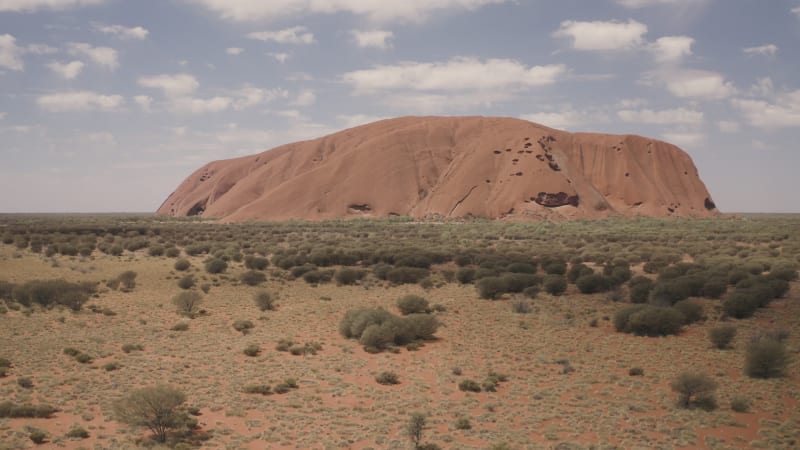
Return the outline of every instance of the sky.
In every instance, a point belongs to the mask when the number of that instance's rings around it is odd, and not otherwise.
[[[690,154],[719,209],[725,212],[800,212],[800,0],[52,0],[0,0],[0,212],[153,212],[186,176],[207,162],[255,153],[286,143],[318,137],[378,119],[409,115],[472,115],[517,117],[565,130],[644,135],[674,143]]]

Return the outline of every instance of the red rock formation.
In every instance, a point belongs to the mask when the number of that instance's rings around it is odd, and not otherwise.
[[[610,215],[643,216],[710,217],[718,212],[689,155],[671,144],[634,135],[574,134],[511,118],[459,117],[405,117],[372,123],[313,140],[284,145],[260,154],[206,164],[182,182],[157,211],[160,215],[213,217],[228,221],[304,219],[317,220],[350,217],[383,217],[399,215],[421,218],[447,218],[472,217],[523,219],[577,219],[606,217]]]

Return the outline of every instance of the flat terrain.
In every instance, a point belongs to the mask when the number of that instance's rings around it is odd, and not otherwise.
[[[480,299],[475,285],[446,280],[445,272],[459,269],[452,260],[433,265],[429,284],[393,284],[369,272],[357,285],[339,286],[334,282],[313,285],[274,265],[279,253],[300,248],[378,249],[399,247],[549,254],[560,252],[569,261],[577,256],[600,271],[603,258],[627,257],[634,274],[643,274],[645,259],[636,250],[679,253],[680,260],[717,264],[722,256],[742,265],[756,261],[799,263],[800,218],[791,216],[697,221],[659,220],[570,224],[415,224],[404,222],[356,222],[349,224],[222,225],[178,222],[163,224],[149,220],[104,234],[147,239],[149,244],[176,245],[192,266],[186,273],[174,270],[176,258],[149,255],[147,247],[113,256],[95,248],[88,256],[39,253],[0,243],[0,279],[17,284],[36,279],[100,282],[98,291],[78,313],[62,307],[8,308],[0,317],[0,355],[13,363],[7,377],[0,379],[0,400],[53,405],[61,410],[48,419],[0,419],[0,448],[34,448],[27,426],[48,432],[47,448],[134,448],[148,445],[146,430],[132,428],[113,420],[112,402],[134,388],[166,383],[179,387],[200,411],[198,432],[209,433],[201,448],[411,449],[404,431],[411,412],[428,415],[423,440],[447,448],[481,449],[596,448],[745,448],[788,449],[800,446],[800,287],[795,280],[787,294],[744,320],[723,319],[719,299],[697,298],[707,319],[687,326],[676,336],[646,337],[616,332],[611,318],[629,299],[612,299],[609,293],[581,294],[572,282],[564,295],[537,294],[527,315],[512,312],[511,302],[522,294],[506,294],[496,301]],[[339,335],[338,323],[348,309],[380,306],[397,314],[396,299],[408,294],[417,294],[446,309],[435,313],[443,327],[417,351],[367,353],[357,341]],[[786,343],[791,359],[785,378],[749,379],[743,372],[747,343],[756,332],[790,330]],[[238,281],[244,265],[232,258],[224,274],[208,274],[203,267],[208,255],[186,256],[185,246],[211,238],[228,252],[263,253],[272,259],[265,282],[251,287]],[[705,372],[717,382],[717,410],[679,409],[669,383],[684,371]],[[192,273],[199,284],[211,285],[200,306],[206,312],[191,320],[178,314],[170,299],[181,291],[176,280]],[[466,378],[482,382],[491,371],[509,376],[494,392],[462,392],[457,385]],[[297,378],[299,388],[282,395],[245,394],[242,387],[254,383],[274,385],[288,378]],[[708,331],[724,321],[739,330],[729,350],[712,349]],[[68,235],[93,219],[73,218],[58,233],[47,227],[52,219],[30,219],[30,233]],[[279,339],[322,344],[319,353],[296,356],[274,349]],[[130,293],[108,288],[105,282],[130,269],[138,275]],[[276,310],[260,311],[252,300],[254,292],[267,289],[278,297]],[[401,383],[393,386],[378,385],[374,376],[383,371],[395,371]],[[95,358],[83,365],[62,352],[71,346]],[[736,396],[751,401],[750,412],[732,412],[730,404]],[[86,439],[64,437],[75,424],[90,432]],[[254,326],[247,335],[232,328],[236,320],[251,320]],[[4,217],[6,230],[29,226],[20,218]],[[248,344],[257,344],[262,352],[254,358],[242,354]],[[142,344],[142,351],[122,352],[123,344]],[[469,419],[471,430],[456,429],[458,418]],[[30,377],[33,388],[19,387],[20,377]],[[186,331],[172,331],[177,322],[189,323]],[[629,376],[630,368],[643,368],[644,376]],[[120,368],[109,371],[103,367],[113,361]]]

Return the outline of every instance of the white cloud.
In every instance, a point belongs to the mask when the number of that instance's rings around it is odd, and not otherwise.
[[[357,46],[361,48],[375,48],[384,50],[391,47],[390,41],[394,36],[393,32],[384,30],[366,30],[362,31],[358,30],[352,30],[351,34]]]
[[[153,101],[151,97],[143,95],[139,95],[133,97],[134,102],[145,112],[150,112]]]
[[[793,13],[799,17],[800,17],[800,7],[796,7],[791,10],[792,14]]]
[[[228,55],[237,56],[241,54],[245,51],[243,48],[235,47],[230,47],[225,50]]]
[[[188,95],[196,91],[199,86],[199,84],[193,75],[182,73],[180,74],[165,74],[147,77],[142,77],[138,79],[138,84],[143,87],[159,89],[168,97],[179,97]]]
[[[292,105],[301,106],[309,106],[313,105],[316,101],[316,95],[314,91],[310,89],[305,89],[299,93],[295,99],[292,103]]]
[[[102,4],[107,0],[0,0],[0,12],[8,11],[11,12],[31,12],[48,9],[51,10],[61,10],[78,7]]]
[[[207,113],[220,112],[226,110],[232,105],[233,101],[230,97],[222,96],[218,96],[206,99],[202,99],[186,97],[170,99],[170,109],[175,112],[182,113],[198,114]]]
[[[525,88],[554,84],[566,71],[566,67],[562,65],[533,66],[529,67],[517,61],[508,59],[490,59],[483,61],[475,58],[458,57],[445,62],[426,63],[408,62],[395,65],[377,66],[371,69],[361,70],[345,73],[341,79],[359,92],[369,92],[392,89],[404,89],[421,91],[436,90],[454,91],[463,90],[483,90]]]
[[[284,63],[288,60],[290,56],[288,53],[278,52],[272,52],[268,53],[268,55],[277,61],[283,64]]]
[[[23,49],[16,45],[16,38],[9,34],[0,35],[0,67],[21,72],[24,68],[24,63],[22,59]]]
[[[618,111],[617,116],[625,122],[660,125],[669,124],[690,124],[695,125],[704,123],[704,113],[700,111],[692,110],[684,108],[679,108],[675,109],[669,109],[657,111],[649,109],[631,110],[624,110]]]
[[[115,49],[108,47],[95,47],[86,43],[77,43],[73,42],[68,44],[68,52],[72,55],[83,55],[89,58],[95,63],[106,67],[114,71],[119,66],[118,59],[118,54]]]
[[[772,102],[761,100],[739,99],[735,99],[731,101],[732,105],[741,111],[752,126],[764,129],[771,129],[800,127],[800,89],[795,91],[786,93],[776,96],[776,100]]]
[[[248,108],[273,101],[280,98],[288,98],[288,91],[281,89],[264,89],[247,86],[234,92],[234,94],[237,98],[233,104],[234,109],[240,110]]]
[[[738,122],[732,121],[721,120],[717,122],[717,127],[721,132],[726,133],[735,133],[740,131],[740,127]]]
[[[56,61],[53,61],[47,64],[47,66],[50,70],[57,74],[66,79],[73,79],[77,77],[80,73],[84,67],[84,63],[80,61],[73,61],[66,63],[61,63]]]
[[[684,57],[692,55],[692,50],[691,48],[695,41],[693,38],[686,36],[666,36],[658,39],[648,47],[653,53],[657,61],[666,63],[671,62],[681,61]]]
[[[43,44],[30,44],[25,48],[25,52],[37,55],[45,55],[57,53],[59,49]]]
[[[671,132],[662,134],[662,136],[667,142],[681,146],[691,146],[698,145],[704,142],[706,138],[705,134],[692,132]]]
[[[0,120],[4,119],[7,115],[7,113],[5,112],[0,112]]]
[[[114,35],[124,39],[143,40],[147,38],[149,31],[141,26],[132,27],[128,27],[121,25],[110,25],[94,24],[95,28],[102,33]]]
[[[93,143],[97,143],[107,145],[115,145],[116,141],[112,133],[104,132],[97,132],[95,133],[88,133],[83,136],[86,141]]]
[[[305,26],[296,26],[289,28],[280,30],[253,32],[248,34],[247,37],[257,40],[268,42],[274,42],[284,44],[303,44],[307,45],[315,42],[313,33],[311,33]]]
[[[750,93],[757,96],[768,97],[773,93],[774,86],[771,78],[767,77],[763,77],[758,79],[750,89]]]
[[[54,112],[75,112],[99,110],[104,111],[110,111],[118,109],[125,103],[124,98],[119,95],[105,95],[90,91],[72,91],[40,96],[36,101],[39,107],[45,111]]]
[[[553,33],[553,37],[571,39],[572,48],[576,50],[591,51],[606,51],[635,49],[641,46],[644,34],[647,33],[647,26],[630,18],[629,22],[601,21],[582,22],[578,21],[563,21],[557,31]]]
[[[736,89],[732,82],[727,81],[723,75],[715,72],[699,70],[677,70],[673,71],[663,71],[656,73],[652,73],[647,75],[651,80],[645,83],[655,80],[655,83],[664,85],[671,94],[677,97],[707,100],[718,100],[730,97],[736,93]]]
[[[778,49],[777,45],[771,44],[766,44],[766,45],[744,48],[742,49],[743,53],[749,56],[773,56],[777,53]]]
[[[390,21],[411,22],[422,22],[435,13],[442,13],[451,10],[475,10],[486,5],[506,3],[514,0],[414,0],[392,1],[362,0],[196,0],[186,0],[192,3],[200,4],[218,13],[224,18],[239,21],[259,21],[306,15],[310,13],[329,14],[344,12],[365,17],[371,21],[384,22]]]
[[[702,3],[706,0],[616,0],[617,3],[624,7],[632,9],[636,9],[653,6],[667,6],[674,7],[685,6],[695,4]]]

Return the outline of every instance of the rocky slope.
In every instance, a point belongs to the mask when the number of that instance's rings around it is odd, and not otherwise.
[[[676,146],[641,136],[569,133],[519,119],[475,117],[405,117],[376,122],[313,140],[289,144],[251,156],[208,163],[184,180],[156,212],[161,215],[214,217],[227,221],[304,219],[315,220],[354,217],[412,216],[418,218],[448,218],[471,217],[522,219],[578,219],[606,217],[610,215],[641,216],[710,217],[718,212],[690,157]]]

